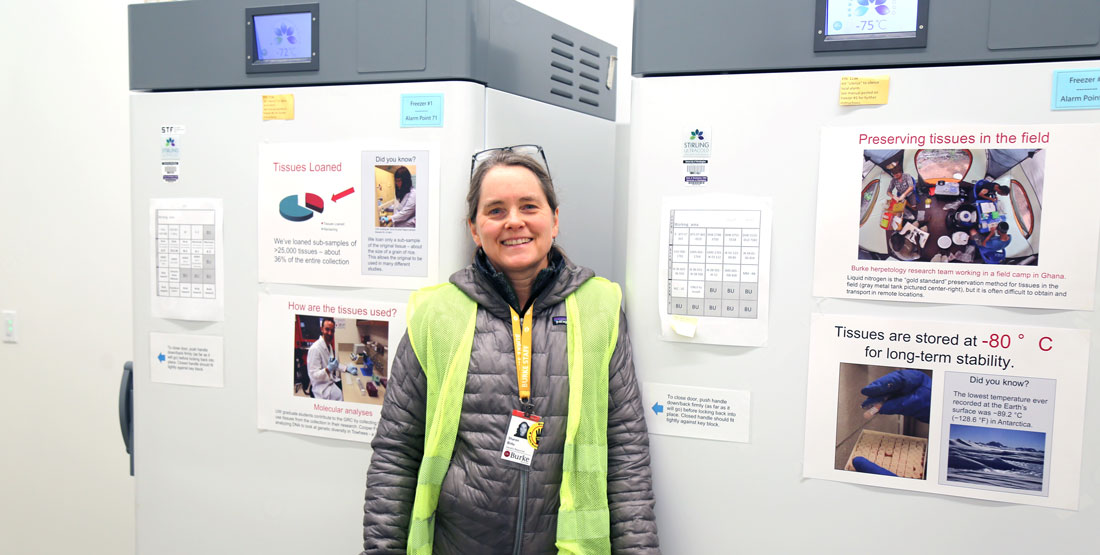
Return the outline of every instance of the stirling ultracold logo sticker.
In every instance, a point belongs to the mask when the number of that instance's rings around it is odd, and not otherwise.
[[[709,128],[702,128],[696,127],[685,130],[681,136],[681,155],[683,162],[685,176],[684,180],[686,184],[692,186],[705,185],[709,179],[705,175],[711,152],[711,134]]]

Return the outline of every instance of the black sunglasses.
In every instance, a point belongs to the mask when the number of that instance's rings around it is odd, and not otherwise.
[[[530,144],[511,145],[510,146],[487,149],[476,153],[472,156],[471,165],[471,176],[473,174],[478,165],[496,153],[508,151],[538,160],[535,156],[537,154],[541,159],[543,168],[549,177],[550,172],[547,160],[543,149],[540,145]]]

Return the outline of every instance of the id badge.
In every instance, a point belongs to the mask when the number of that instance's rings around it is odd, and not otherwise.
[[[502,459],[529,466],[537,448],[543,425],[538,416],[533,414],[526,415],[521,411],[514,409],[507,430],[501,457]]]

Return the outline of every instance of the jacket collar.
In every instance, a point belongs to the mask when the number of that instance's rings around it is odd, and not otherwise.
[[[553,247],[548,254],[548,267],[540,271],[536,277],[526,306],[519,306],[518,297],[509,279],[492,265],[483,249],[479,248],[475,254],[473,267],[483,276],[488,279],[494,289],[507,304],[521,314],[525,311],[556,277],[560,273],[563,263],[563,256]]]
[[[492,266],[480,248],[474,258],[474,263],[451,276],[450,280],[483,308],[498,318],[510,318],[508,307],[510,306],[521,314],[527,307],[519,307],[515,293],[509,280]],[[576,266],[555,245],[549,254],[550,265],[537,276],[529,302],[536,314],[561,302],[585,281],[595,275],[590,269]]]

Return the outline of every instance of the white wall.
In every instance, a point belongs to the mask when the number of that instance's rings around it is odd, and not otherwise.
[[[134,533],[133,481],[119,431],[117,397],[122,366],[131,352],[130,206],[129,202],[126,2],[4,2],[0,9],[6,54],[0,58],[0,186],[3,200],[0,231],[0,308],[18,311],[18,344],[0,344],[0,437],[3,441],[0,473],[0,553],[132,553]]]
[[[7,55],[0,57],[0,191],[3,199],[0,226],[0,308],[18,311],[18,344],[0,344],[0,437],[4,442],[0,464],[0,553],[38,554],[70,552],[123,555],[134,553],[134,487],[118,428],[117,397],[121,368],[132,352],[128,100],[127,1],[70,2],[5,0],[0,6]],[[628,150],[624,121],[628,121],[630,50],[633,6],[631,0],[522,0],[526,4],[619,47],[617,76],[620,161]],[[617,182],[625,190],[625,162]]]

